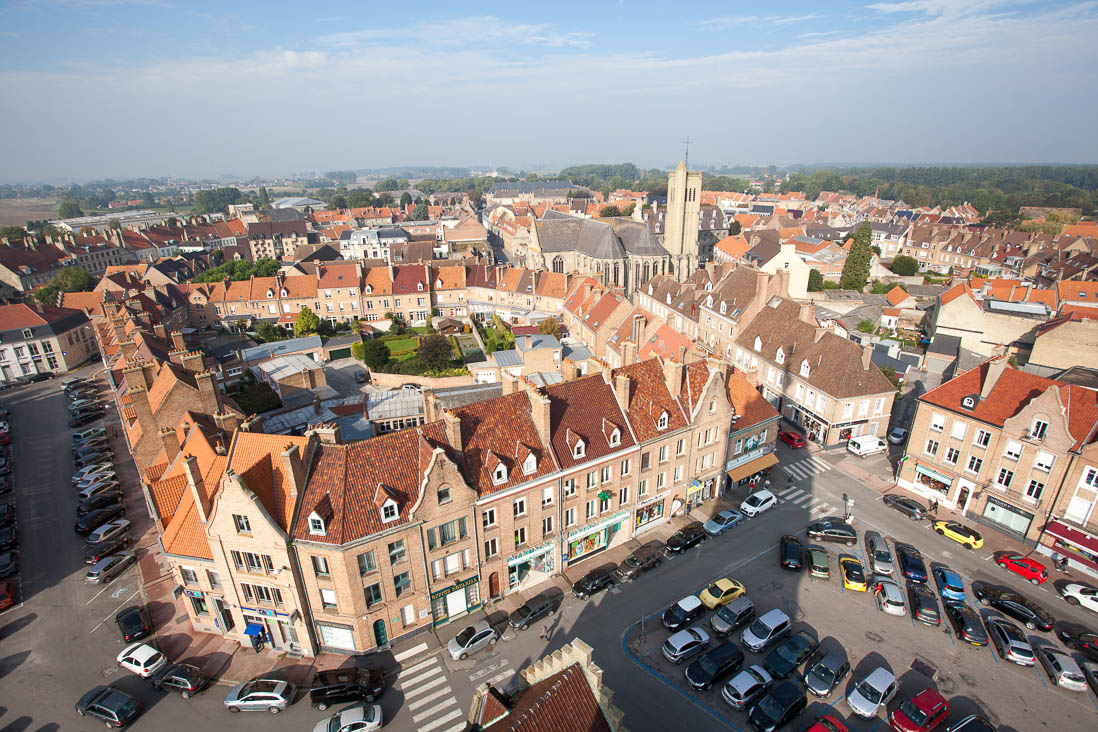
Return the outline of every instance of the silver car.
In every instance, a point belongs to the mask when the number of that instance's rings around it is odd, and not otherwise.
[[[447,650],[453,660],[464,660],[471,654],[475,653],[484,648],[494,646],[499,639],[499,633],[485,621],[480,621],[465,628],[447,643]]]
[[[1000,657],[1018,665],[1031,666],[1035,665],[1035,657],[1032,647],[1024,633],[1016,626],[1008,621],[998,618],[990,618],[985,621],[991,640],[994,644],[997,652]]]
[[[117,519],[101,526],[90,533],[87,538],[87,544],[92,545],[120,536],[129,532],[131,523],[128,519]]]
[[[892,575],[894,572],[894,562],[886,540],[878,534],[871,534],[866,541],[866,546],[869,562],[874,573],[885,575]]]
[[[721,695],[724,701],[735,710],[743,710],[757,699],[768,689],[772,682],[769,672],[759,665],[752,665],[740,671],[728,681],[722,690]]]
[[[880,575],[874,575],[870,585],[877,608],[884,613],[899,616],[905,616],[907,612],[904,594],[899,585],[891,577]]]
[[[231,688],[225,698],[224,704],[229,711],[234,713],[242,711],[268,711],[272,713],[278,713],[284,710],[292,703],[296,690],[295,685],[283,680],[258,677],[247,682],[239,684]]]
[[[1057,648],[1046,646],[1038,649],[1037,656],[1052,682],[1068,690],[1086,692],[1087,688],[1086,680],[1081,669],[1072,657],[1067,653]]]
[[[753,652],[759,653],[782,638],[790,632],[791,620],[781,609],[774,609],[761,616],[741,633],[741,641],[744,646]]]
[[[120,552],[106,557],[92,565],[86,574],[85,581],[92,584],[107,584],[120,574],[134,562],[136,557],[134,552]]]
[[[855,682],[846,699],[847,705],[854,714],[865,719],[870,719],[878,716],[880,711],[895,695],[898,689],[897,679],[891,671],[882,666],[874,669],[865,676]]]
[[[707,633],[703,630],[695,628],[688,628],[671,635],[662,647],[663,655],[674,664],[678,664],[686,659],[703,651],[709,646],[710,639]]]

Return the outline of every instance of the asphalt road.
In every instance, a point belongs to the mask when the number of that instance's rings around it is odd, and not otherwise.
[[[790,452],[783,445],[772,488],[788,496],[774,509],[626,584],[585,602],[566,596],[547,643],[533,629],[521,634],[507,629],[495,649],[459,663],[441,654],[418,659],[390,678],[395,684],[381,700],[388,729],[448,732],[461,724],[475,686],[487,680],[506,688],[521,667],[577,636],[589,644],[630,730],[744,729],[744,717],[728,710],[714,692],[698,695],[681,685],[682,668],[666,664],[657,651],[639,659],[626,654],[625,634],[644,616],[650,647],[666,638],[656,613],[722,575],[742,580],[761,609],[784,607],[801,627],[845,648],[856,672],[878,662],[887,663],[901,679],[901,696],[934,685],[953,701],[952,719],[979,710],[1008,730],[1092,728],[1098,709],[1095,697],[1049,688],[1043,672],[1007,665],[987,650],[960,645],[949,633],[878,613],[868,594],[844,592],[837,581],[811,582],[806,574],[791,574],[777,567],[775,545],[782,534],[800,532],[811,518],[840,513],[844,493],[854,500],[859,534],[868,529],[919,546],[928,562],[944,562],[962,574],[967,585],[978,579],[1009,586],[1044,604],[1058,618],[1096,627],[1098,618],[1084,609],[1067,606],[1050,587],[1035,588],[990,564],[986,551],[968,552],[884,506],[876,492],[857,483],[838,468],[846,453],[810,458],[805,451]],[[156,692],[141,679],[117,669],[113,659],[122,646],[111,619],[118,608],[140,600],[135,572],[128,572],[106,588],[84,586],[80,538],[71,532],[75,501],[68,481],[72,470],[63,398],[57,382],[45,382],[0,395],[12,411],[16,488],[23,571],[23,603],[0,617],[0,732],[78,730],[99,727],[77,716],[71,706],[82,693],[98,683],[116,683],[145,702],[146,712],[132,727],[137,730],[249,729],[306,730],[324,716],[300,701],[282,715],[228,715],[222,706],[225,687],[216,687],[189,700]],[[887,475],[886,458],[878,457],[857,464]],[[855,720],[850,727],[867,731],[882,725]],[[850,716],[841,701],[832,712],[847,720]],[[814,701],[809,714],[821,712],[828,705]],[[810,718],[806,714],[792,729],[804,729]],[[456,626],[442,630],[445,638],[461,630]],[[1039,632],[1037,642],[1056,642]],[[763,659],[748,653],[749,664]]]

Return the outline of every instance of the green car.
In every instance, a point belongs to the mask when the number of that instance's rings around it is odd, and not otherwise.
[[[830,574],[830,570],[829,555],[826,549],[818,545],[809,545],[807,548],[808,560],[808,564],[811,576],[829,580]]]

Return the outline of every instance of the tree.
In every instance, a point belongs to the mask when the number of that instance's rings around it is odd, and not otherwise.
[[[874,332],[874,324],[872,320],[865,318],[860,321],[857,325],[857,329],[861,332],[868,334]]]
[[[451,344],[446,336],[436,334],[423,337],[417,349],[417,356],[420,363],[428,370],[439,371],[448,367],[453,359]]]
[[[84,216],[84,214],[77,202],[73,200],[63,200],[58,205],[57,209],[59,217],[63,218],[71,218]]]
[[[809,273],[807,290],[811,292],[822,291],[824,284],[824,279],[821,273],[818,269],[812,268]]]
[[[226,213],[228,205],[239,203],[243,195],[236,187],[223,187],[215,189],[197,191],[194,195],[194,209],[196,214],[214,213],[218,212]]]
[[[374,192],[386,192],[399,190],[398,180],[390,178],[380,181],[374,185]]]
[[[171,216],[166,221],[166,225],[169,227],[176,227],[178,223],[177,217]]]
[[[390,355],[390,350],[386,343],[378,339],[371,339],[362,344],[362,355],[361,360],[368,366],[374,369],[382,367],[389,361]]]
[[[301,308],[294,325],[294,334],[299,337],[314,334],[317,332],[320,326],[320,318],[306,306]]]
[[[538,323],[538,332],[544,335],[558,337],[560,328],[560,322],[554,318],[546,318]]]
[[[350,333],[354,335],[361,335],[361,321],[357,318],[350,321],[349,328]]]
[[[634,202],[629,204],[626,208],[622,210],[622,216],[631,217],[636,209],[636,202]]]
[[[917,260],[913,257],[901,255],[896,257],[892,260],[891,269],[895,274],[902,276],[912,276],[917,274],[919,270],[919,265]]]
[[[258,206],[260,210],[265,210],[270,209],[271,203],[269,193],[265,187],[260,187],[258,194]]]
[[[741,223],[737,220],[733,219],[728,228],[729,235],[739,235],[742,231],[742,227]]]
[[[60,295],[65,292],[83,292],[90,291],[94,284],[92,277],[85,271],[78,267],[66,267],[56,274],[50,282],[37,290],[35,294],[36,301],[46,306],[58,306],[60,299]]]
[[[342,194],[335,194],[330,200],[328,206],[330,210],[342,210],[348,208],[348,203],[346,197]]]
[[[405,191],[400,198],[400,207],[404,208],[412,204],[413,202],[412,198],[409,192]]]
[[[362,361],[364,357],[364,345],[361,341],[359,342],[352,343],[351,348],[351,354],[353,358],[357,360]]]
[[[421,203],[416,204],[409,217],[409,220],[418,221],[423,221],[428,220],[429,216],[428,204],[424,201],[419,202]]]
[[[845,262],[840,280],[840,289],[850,289],[861,292],[864,288],[869,277],[872,252],[870,247],[871,243],[872,230],[868,221],[863,221],[857,229],[851,241],[850,250]]]
[[[608,205],[599,210],[599,217],[618,217],[622,216],[620,209],[614,205]]]
[[[394,198],[391,194],[387,192],[382,192],[376,199],[376,206],[383,207],[392,206],[394,202]]]
[[[0,240],[5,238],[11,241],[17,241],[26,238],[27,232],[24,228],[16,226],[6,226],[0,229]]]
[[[268,321],[262,321],[256,328],[256,336],[265,342],[271,342],[283,339],[283,331]]]

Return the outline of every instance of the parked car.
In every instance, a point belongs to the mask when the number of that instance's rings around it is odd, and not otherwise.
[[[740,511],[748,517],[754,517],[764,512],[777,504],[777,498],[770,490],[762,489],[751,494],[740,504]]]
[[[52,379],[54,375],[52,372],[40,372],[20,377],[17,381],[24,384],[35,383],[41,382],[47,380]]]
[[[883,501],[886,505],[905,514],[912,520],[921,520],[927,517],[927,508],[915,500],[907,496],[895,495],[885,495]]]
[[[123,727],[132,721],[141,713],[143,706],[137,699],[122,691],[113,687],[101,685],[95,687],[80,698],[75,705],[76,712],[81,716],[91,716],[105,723],[108,727],[115,728]]]
[[[912,582],[927,582],[928,578],[927,571],[920,552],[912,546],[906,544],[896,543],[896,552],[899,562],[901,573],[906,579]]]
[[[369,377],[368,373],[364,370],[359,369],[355,374],[355,382],[358,384],[364,384],[368,383]]]
[[[616,571],[617,576],[623,580],[631,580],[648,570],[659,566],[663,553],[658,549],[650,547],[642,547],[629,555],[620,563]]]
[[[720,578],[704,589],[699,595],[699,599],[706,608],[713,609],[732,601],[746,592],[742,583],[730,578]]]
[[[122,487],[113,471],[103,474],[99,474],[80,483],[78,483],[76,487],[78,499],[83,500],[94,495],[99,492],[108,491],[116,491],[121,492]]]
[[[6,476],[10,474],[12,470],[13,461],[10,457],[6,457],[0,456],[0,476]]]
[[[891,727],[897,732],[929,732],[944,723],[948,715],[949,705],[946,699],[933,689],[927,689],[905,700],[889,714],[888,720]]]
[[[319,671],[314,675],[309,694],[310,705],[322,711],[332,705],[350,702],[362,702],[371,703],[382,696],[385,689],[384,672],[378,669],[370,669],[351,667]]]
[[[908,433],[907,429],[900,427],[894,427],[888,434],[888,442],[892,444],[898,445],[902,444],[906,441]]]
[[[867,559],[871,569],[874,573],[882,575],[892,575],[894,571],[894,561],[885,538],[878,533],[867,531],[864,537]]]
[[[16,514],[14,504],[9,503],[7,504],[0,504],[0,526],[4,526],[14,524],[16,521]]]
[[[853,591],[865,592],[867,589],[867,582],[865,573],[861,563],[855,556],[843,554],[839,558],[839,566],[844,588]]]
[[[779,542],[779,563],[782,568],[792,571],[800,571],[804,565],[804,549],[802,543],[798,537],[793,535],[783,535]]]
[[[926,585],[922,583],[909,583],[907,587],[909,608],[913,619],[926,625],[939,626],[941,622],[941,616],[936,598]]]
[[[178,663],[167,666],[153,676],[150,680],[152,686],[158,690],[178,692],[182,698],[187,699],[203,690],[210,682],[209,676],[199,668],[191,664]]]
[[[993,554],[993,559],[1000,568],[1013,572],[1036,586],[1048,580],[1048,569],[1042,563],[1013,551],[1000,551]]]
[[[688,595],[665,610],[661,617],[663,625],[671,631],[678,631],[690,625],[704,615],[705,607],[695,595]]]
[[[97,465],[91,465],[83,467],[75,471],[72,477],[72,484],[76,485],[96,475],[114,472],[114,467],[112,463],[108,461]]]
[[[15,550],[0,552],[0,579],[11,577],[18,573],[19,568],[18,555]]]
[[[1059,649],[1047,646],[1042,646],[1037,651],[1037,657],[1052,683],[1072,691],[1087,692],[1087,683],[1082,671],[1071,655]]]
[[[1056,635],[1068,649],[1075,651],[1092,660],[1098,661],[1098,634],[1080,626],[1064,624],[1057,627]]]
[[[1069,582],[1057,587],[1057,590],[1063,598],[1068,604],[1080,606],[1092,611],[1098,612],[1098,589],[1082,583],[1076,582]]]
[[[748,714],[748,722],[759,732],[771,732],[780,728],[798,716],[807,707],[807,698],[803,688],[797,683],[790,681],[784,681],[771,687],[751,708]]]
[[[817,649],[819,644],[817,640],[805,631],[799,631],[789,637],[771,651],[767,656],[764,663],[765,667],[774,678],[787,678],[794,673],[797,667],[802,663]]]
[[[125,549],[130,545],[131,539],[128,535],[123,535],[113,539],[107,540],[91,546],[86,546],[84,550],[84,563],[87,565],[94,565],[106,557],[119,552]]]
[[[292,702],[297,688],[291,683],[283,680],[258,677],[246,682],[235,685],[228,691],[224,703],[229,712],[252,711],[267,711],[273,713],[284,711]]]
[[[73,444],[106,435],[106,429],[102,427],[97,427],[81,431],[75,432],[72,435]]]
[[[823,579],[829,579],[830,575],[829,553],[822,546],[816,545],[809,545],[807,548],[807,556],[810,575],[816,577]]]
[[[148,612],[144,606],[130,606],[119,611],[114,618],[123,641],[127,643],[145,638],[152,633],[153,625]]]
[[[741,643],[748,649],[756,653],[761,652],[786,636],[790,632],[791,620],[781,609],[772,609],[758,618],[741,633]]]
[[[726,635],[754,619],[756,611],[753,601],[745,595],[741,595],[730,602],[717,608],[716,612],[710,619],[710,626],[715,634]]]
[[[79,535],[87,536],[94,530],[124,514],[122,503],[116,503],[107,507],[96,509],[78,518],[74,525],[74,531]]]
[[[707,535],[702,524],[697,521],[684,526],[669,537],[665,546],[665,552],[670,558],[706,541]]]
[[[939,592],[944,602],[965,602],[965,595],[963,581],[959,574],[944,565],[937,565],[932,569],[932,574]]]
[[[121,505],[122,496],[119,490],[104,489],[81,501],[76,508],[76,515],[79,517],[84,516],[93,511],[111,506],[116,504]]]
[[[87,535],[87,541],[89,545],[96,544],[123,534],[128,534],[130,529],[131,523],[128,519],[117,519],[106,524],[100,526]]]
[[[579,599],[587,599],[598,592],[614,585],[614,573],[617,567],[600,567],[590,571],[573,585],[573,595]]]
[[[110,582],[127,568],[134,563],[136,556],[133,552],[119,552],[101,559],[90,567],[85,576],[85,582],[93,584],[105,584]]]
[[[17,601],[17,587],[14,581],[4,581],[0,583],[0,612],[14,607]]]
[[[720,511],[704,523],[703,527],[707,534],[711,536],[718,536],[740,524],[744,519],[743,514],[733,509],[729,509]]]
[[[803,436],[796,432],[788,430],[779,430],[777,435],[780,440],[792,448],[804,448],[806,444]]]
[[[882,575],[874,575],[871,584],[876,608],[884,613],[899,616],[905,616],[907,608],[904,599],[904,594],[897,582],[890,577]]]
[[[818,698],[828,698],[850,671],[851,667],[845,650],[840,646],[829,650],[817,649],[806,665],[802,676],[802,680],[808,691]]]
[[[856,716],[866,719],[877,718],[880,712],[895,695],[898,689],[898,683],[894,674],[887,668],[879,666],[866,674],[855,682],[846,697],[847,706]]]
[[[710,641],[708,634],[703,630],[695,628],[686,628],[671,635],[663,645],[661,649],[663,654],[671,663],[676,664],[682,663],[685,659],[702,652],[709,647]]]
[[[145,643],[134,643],[119,653],[116,660],[121,667],[144,678],[149,678],[168,664],[167,658],[159,650]]]
[[[982,535],[977,531],[958,522],[941,520],[935,522],[931,525],[936,533],[960,544],[969,550],[981,548],[984,542]]]
[[[758,665],[753,665],[739,671],[724,686],[721,693],[722,700],[735,710],[743,710],[763,694],[772,683],[772,679],[767,671]]]
[[[18,537],[17,528],[13,523],[0,528],[0,551],[7,551],[12,549],[18,545]]]
[[[518,630],[526,630],[530,624],[542,618],[553,614],[556,610],[556,604],[551,598],[544,596],[538,596],[526,602],[510,614],[509,619],[510,626]]]
[[[92,465],[107,462],[112,462],[114,458],[112,450],[100,450],[99,451],[91,452],[79,457],[75,458],[74,463],[78,468],[88,465]]]
[[[494,646],[499,641],[499,633],[485,621],[479,621],[466,627],[451,639],[446,646],[452,660],[462,660],[486,647]]]
[[[696,690],[702,691],[711,688],[716,683],[728,675],[738,672],[743,665],[744,655],[735,643],[728,641],[708,650],[700,656],[685,669],[684,675],[688,683]]]
[[[383,713],[380,705],[363,704],[354,706],[336,713],[328,718],[317,722],[312,732],[374,732],[382,728],[383,720]]]
[[[887,444],[880,437],[872,435],[864,435],[851,438],[847,446],[848,451],[862,458],[887,451]]]
[[[986,624],[990,638],[999,656],[1015,664],[1025,666],[1032,666],[1035,662],[1035,655],[1033,649],[1026,636],[1019,628],[1005,619],[997,618],[987,618]]]
[[[944,603],[944,610],[947,618],[953,627],[955,635],[958,639],[975,646],[986,646],[988,642],[988,637],[978,614],[965,604],[957,603]]]
[[[972,587],[974,596],[981,605],[993,607],[1007,615],[1024,623],[1028,629],[1033,630],[1038,629],[1046,632],[1052,629],[1055,621],[1051,615],[1036,603],[1012,591],[996,587],[983,582],[973,582]]]
[[[841,519],[837,518],[828,518],[808,524],[807,536],[813,540],[840,543],[853,547],[857,542],[857,532],[853,527]]]
[[[68,421],[68,427],[80,427],[96,421],[102,417],[102,411],[92,411],[90,412],[83,412],[72,415]]]
[[[74,443],[71,448],[71,454],[75,457],[93,452],[110,449],[109,440],[104,436],[100,436],[93,439],[83,442]]]

